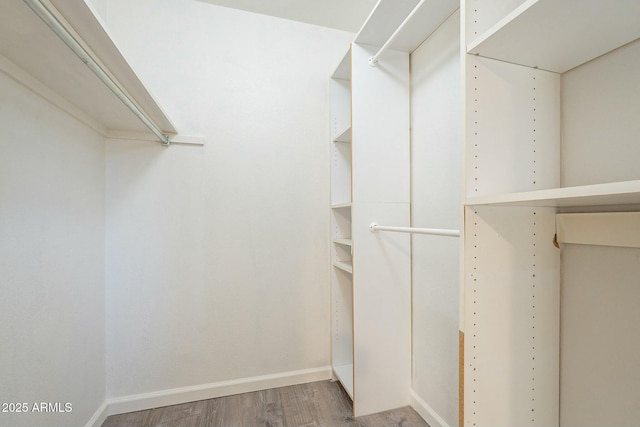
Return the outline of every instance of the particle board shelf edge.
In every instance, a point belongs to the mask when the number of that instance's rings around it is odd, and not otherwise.
[[[508,15],[467,45],[468,53],[560,73],[567,71],[632,41],[640,37],[640,28],[637,24],[637,18],[640,14],[640,2],[627,2],[623,5],[615,8],[605,2],[584,2],[577,0],[527,0]]]
[[[640,180],[629,181],[550,189],[526,192],[509,193],[481,196],[475,196],[467,197],[467,206],[480,206],[484,205],[499,206],[557,207],[603,206],[626,205],[633,205],[640,204]]]

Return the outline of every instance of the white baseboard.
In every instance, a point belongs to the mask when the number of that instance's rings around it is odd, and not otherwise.
[[[92,419],[93,423],[88,423],[86,427],[100,427],[106,416],[119,414],[190,402],[243,393],[331,379],[332,373],[330,366],[323,367],[241,379],[179,388],[109,399],[103,405],[107,410],[98,411]]]
[[[432,427],[450,427],[437,413],[436,411],[421,398],[417,394],[414,390],[411,390],[410,395],[410,404],[413,409]]]
[[[103,402],[96,412],[87,423],[84,427],[98,427],[102,426],[108,415],[107,408],[107,403]]]

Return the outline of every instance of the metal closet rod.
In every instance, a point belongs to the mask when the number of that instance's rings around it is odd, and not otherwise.
[[[159,138],[163,145],[168,146],[170,143],[169,136],[162,131],[136,104],[124,91],[105,71],[92,56],[65,27],[48,8],[39,0],[23,0],[42,20],[79,58],[142,122],[146,126]]]
[[[420,0],[419,2],[405,19],[385,43],[373,57],[369,58],[368,62],[372,66],[377,66],[379,57],[388,47],[395,39],[405,26],[412,18],[414,15],[422,6],[427,0]]]
[[[442,236],[453,237],[460,237],[460,231],[451,229],[439,229],[423,228],[407,227],[385,226],[381,226],[376,223],[372,223],[370,226],[370,232],[382,231],[399,232],[418,234],[422,234]]]

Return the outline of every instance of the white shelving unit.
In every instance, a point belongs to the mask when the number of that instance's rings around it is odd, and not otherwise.
[[[352,200],[351,94],[351,53],[349,50],[332,76],[330,83],[331,97],[331,212],[332,265],[331,286],[332,310],[332,362],[334,375],[341,383],[351,398],[353,397],[353,313],[352,276],[353,272],[351,235],[352,221],[351,215]]]
[[[122,135],[155,138],[142,123],[47,26],[23,1],[2,2],[0,15],[10,17],[11,21],[0,24],[0,71],[5,73],[105,136]],[[52,0],[47,3],[58,20],[70,31],[83,47],[99,60],[101,66],[113,80],[117,82],[129,96],[165,134],[176,135],[176,129],[124,58],[97,17],[84,0]]]
[[[640,69],[640,28],[636,24],[640,14],[640,2],[621,0],[609,2],[566,0],[467,0],[463,2],[465,21],[463,25],[466,121],[465,125],[466,187],[464,262],[464,426],[633,425],[640,415],[639,409],[629,410],[640,397],[640,386],[628,387],[614,398],[606,391],[616,387],[615,378],[638,374],[637,365],[623,355],[637,351],[640,342],[626,325],[635,323],[638,317],[629,310],[616,325],[618,339],[610,339],[606,332],[583,329],[598,310],[597,299],[576,298],[578,286],[584,286],[585,292],[598,292],[606,306],[621,294],[607,293],[601,274],[582,275],[596,255],[622,271],[614,280],[631,285],[635,264],[612,261],[624,258],[620,248],[604,247],[606,241],[572,236],[572,242],[590,241],[590,247],[561,241],[560,249],[553,245],[557,215],[567,211],[578,212],[637,211],[640,204],[640,170],[636,167],[640,154],[636,148],[638,124],[631,111],[640,111],[640,96],[635,77]],[[588,223],[604,229],[617,217],[610,215]],[[605,340],[618,347],[586,351],[596,342]],[[638,298],[637,287],[627,287],[628,297]],[[596,364],[604,373],[594,373]]]
[[[441,0],[428,2],[401,31],[390,47],[380,55],[377,66],[370,66],[369,59],[374,56],[418,4],[420,0],[381,0],[377,5],[331,78],[331,121],[332,309],[332,324],[333,368],[335,376],[353,399],[354,415],[359,416],[409,405],[411,386],[411,291],[410,236],[403,233],[372,233],[368,226],[373,222],[410,227],[410,173],[409,54],[458,8],[457,1]]]
[[[400,225],[408,225],[409,216],[408,53],[390,51],[385,57],[385,66],[378,68],[369,66],[368,60],[375,48],[359,44],[357,39],[331,79],[332,109],[331,183],[332,243],[333,364],[335,376],[353,399],[354,415],[359,416],[408,405],[410,385],[410,270],[407,256],[409,240],[407,236],[375,236],[369,230],[369,224],[376,219]],[[380,314],[385,312],[394,313],[391,318]],[[379,166],[386,165],[382,174]]]

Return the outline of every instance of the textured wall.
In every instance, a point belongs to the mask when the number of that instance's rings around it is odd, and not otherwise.
[[[105,335],[104,258],[105,228],[104,215],[105,155],[103,138],[4,75],[0,73],[0,127],[4,130],[0,142],[0,289],[0,403],[28,403],[29,414],[0,413],[0,425],[18,427],[80,426],[85,424],[105,400]],[[71,412],[55,413],[33,411],[33,403],[71,404]]]
[[[113,0],[108,3],[107,23],[121,49],[183,134],[204,136],[205,147],[175,146],[165,149],[153,143],[109,140],[107,156],[107,312],[108,396],[117,397],[329,365],[329,251],[328,247],[329,161],[328,76],[348,47],[352,34],[188,0],[143,1],[135,2]]]

